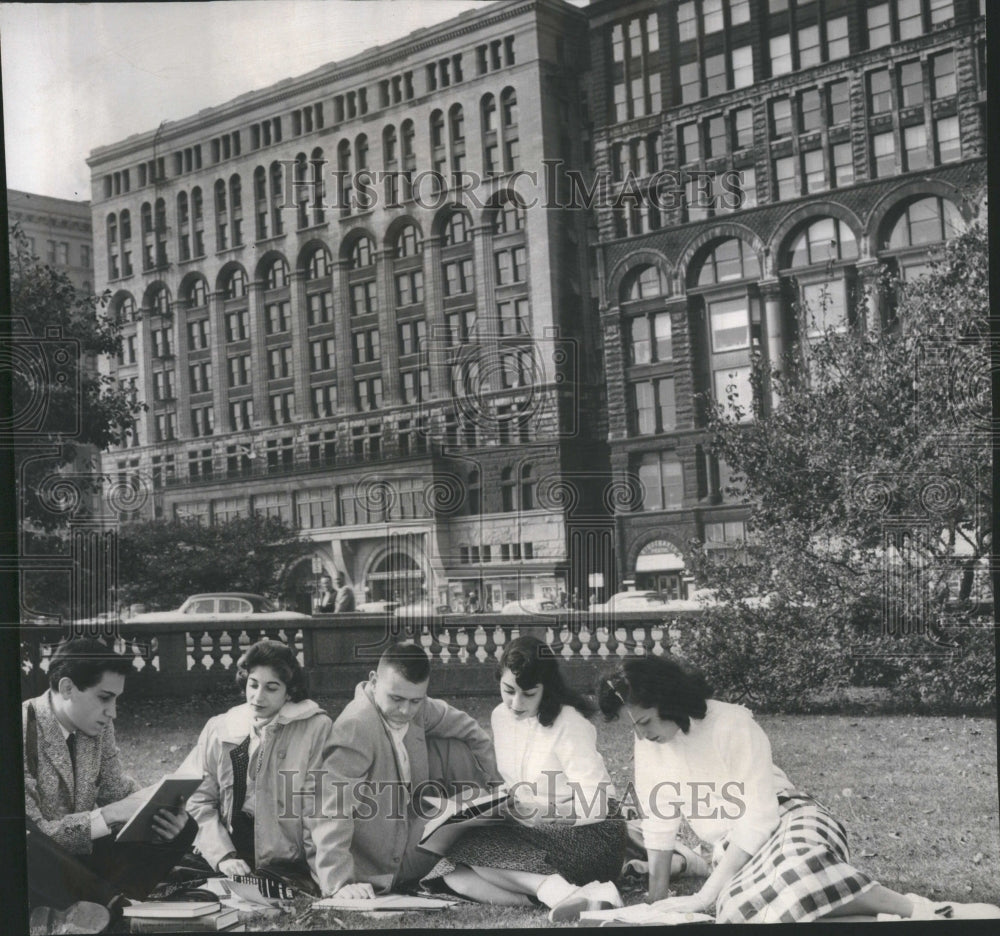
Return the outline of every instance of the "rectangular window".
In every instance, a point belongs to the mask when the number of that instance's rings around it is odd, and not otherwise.
[[[335,347],[335,339],[331,337],[310,341],[310,350],[311,372],[330,370],[336,368]]]
[[[831,83],[828,87],[829,113],[829,120],[831,127],[846,122],[850,119],[849,81],[844,80]]]
[[[272,380],[290,376],[291,358],[291,346],[282,346],[284,347],[270,349],[268,353],[268,378]]]
[[[307,298],[308,312],[308,323],[310,326],[331,322],[333,315],[332,292],[311,293]]]
[[[790,100],[786,97],[772,99],[770,103],[771,129],[772,137],[778,138],[790,135],[792,131],[791,106]]]
[[[821,60],[819,29],[818,24],[798,29],[798,40],[799,68],[804,69],[819,64]]]
[[[266,306],[266,331],[268,335],[278,334],[288,331],[290,326],[290,301],[283,301],[281,302],[271,303]]]
[[[826,24],[826,61],[832,61],[847,56],[849,52],[848,21],[846,16],[842,16],[829,20]]]
[[[921,0],[898,0],[898,15],[899,39],[904,40],[920,36],[923,32]]]
[[[679,43],[697,38],[698,26],[698,19],[695,2],[688,0],[688,2],[679,3],[677,7],[677,34]]]
[[[887,45],[892,41],[889,6],[887,2],[868,8],[866,12],[866,17],[868,37],[868,48],[873,49]]]
[[[269,395],[269,406],[271,422],[273,425],[286,424],[292,422],[294,415],[294,395],[292,391],[278,393]]]
[[[939,119],[935,121],[935,131],[937,151],[937,162],[945,163],[961,159],[961,142],[959,134],[959,120],[957,116],[952,116]]]
[[[846,297],[846,285],[843,278],[822,283],[809,284],[802,286],[802,301],[807,324],[807,334],[811,337],[815,337],[830,328],[840,331],[846,330],[848,323]]]
[[[918,105],[924,102],[922,67],[919,61],[903,63],[899,68],[899,77],[901,93],[901,106],[908,107]]]
[[[903,128],[903,141],[906,170],[913,171],[925,168],[929,163],[927,152],[927,140],[925,127],[923,124]]]
[[[717,353],[750,348],[750,326],[747,299],[743,296],[733,299],[709,302],[709,315],[712,352]]]
[[[834,144],[831,151],[832,155],[833,178],[834,186],[840,188],[854,183],[854,171],[852,149],[851,143]]]
[[[809,89],[801,93],[799,100],[799,115],[800,121],[799,132],[803,133],[819,129],[822,125],[822,120],[820,96],[818,89]]]
[[[722,156],[728,153],[726,127],[726,122],[723,115],[717,115],[708,119],[708,143],[709,155],[713,157]]]
[[[891,77],[888,69],[882,69],[869,74],[869,96],[870,112],[874,114],[888,112],[893,109],[891,88]]]
[[[736,149],[741,149],[749,147],[753,145],[753,110],[750,106],[735,111],[733,115],[734,137],[734,144]]]
[[[806,152],[802,156],[804,188],[807,193],[822,191],[828,188],[825,177],[823,151],[819,149]]]
[[[953,95],[957,93],[957,86],[955,68],[955,57],[953,52],[947,52],[935,56],[931,59],[934,97],[936,99]]]
[[[734,48],[732,52],[733,88],[737,89],[750,86],[754,83],[753,66],[753,54],[752,47],[750,45]]]
[[[954,18],[954,5],[953,0],[930,0],[930,16],[932,26],[937,26]],[[980,5],[981,10],[985,13],[985,4],[981,2]]]
[[[716,402],[727,408],[738,407],[740,411],[739,422],[748,422],[752,420],[752,406],[753,398],[751,380],[751,368],[749,366],[723,369],[714,372],[714,389]]]
[[[646,511],[654,511],[680,508],[683,503],[683,470],[681,464],[674,455],[666,453],[649,453],[642,456],[638,465],[638,477],[642,492],[642,509]]]
[[[895,174],[895,143],[892,131],[885,133],[877,134],[872,137],[872,149],[874,161],[874,174],[877,178]]]
[[[796,197],[798,193],[795,176],[795,158],[790,156],[774,160],[774,173],[778,200],[782,200]]]
[[[701,95],[700,62],[696,61],[679,66],[679,81],[681,88],[681,103],[687,103],[699,100]],[[617,102],[617,86],[616,88],[616,104]],[[624,87],[622,93],[624,97]]]
[[[703,0],[702,9],[702,16],[703,30],[706,35],[715,32],[721,31],[724,28],[722,6],[722,0]]]
[[[775,76],[790,73],[792,69],[791,43],[789,33],[770,37],[769,43],[771,75]]]
[[[316,418],[333,416],[336,412],[337,402],[337,389],[335,384],[318,387],[313,387],[311,391],[312,413]]]
[[[687,164],[700,160],[699,126],[696,122],[680,126],[680,146],[681,164]]]
[[[726,71],[726,58],[724,54],[720,54],[705,57],[705,71],[707,91],[709,97],[726,91],[728,86]]]

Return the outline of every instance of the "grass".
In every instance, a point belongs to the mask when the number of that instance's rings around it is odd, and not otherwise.
[[[997,740],[995,720],[984,718],[889,715],[761,715],[758,719],[771,740],[774,761],[783,768],[795,786],[825,803],[846,827],[854,862],[885,886],[942,900],[1000,903],[1000,832],[997,803]],[[236,696],[205,696],[176,701],[124,698],[115,727],[127,771],[145,784],[178,767],[207,719],[239,701]],[[300,897],[293,914],[250,919],[247,928],[260,931],[313,929],[418,928],[533,928],[548,925],[542,909],[511,909],[461,904],[442,917],[421,913],[368,915],[327,911],[306,915],[309,899]],[[616,784],[622,785],[632,777],[632,737],[621,723],[605,723],[597,717],[598,743]],[[487,727],[495,699],[452,699]],[[320,698],[319,703],[335,718],[346,701]],[[641,890],[622,891],[628,904],[642,899]],[[697,882],[681,880],[678,893],[694,890]]]

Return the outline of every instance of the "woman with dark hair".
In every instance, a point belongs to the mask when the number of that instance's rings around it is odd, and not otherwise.
[[[456,869],[443,878],[449,889],[476,901],[510,906],[531,905],[533,897],[552,908],[552,921],[574,919],[582,909],[622,905],[613,882],[621,871],[626,845],[625,824],[617,818],[613,784],[596,745],[596,729],[587,719],[597,710],[589,701],[566,684],[552,650],[534,637],[520,637],[507,644],[497,667],[502,701],[491,714],[497,766],[511,795],[509,818],[502,824],[469,830],[449,851],[448,860]]]
[[[203,785],[188,799],[187,808],[200,827],[194,846],[212,868],[231,878],[253,872],[276,878],[313,895],[332,892],[325,882],[329,867],[327,839],[332,832],[319,797],[313,795],[330,741],[332,721],[308,695],[306,676],[292,649],[280,642],[264,639],[250,646],[237,663],[237,681],[246,702],[208,721],[184,767],[202,771]]]
[[[915,894],[902,895],[881,886],[851,864],[844,829],[822,804],[795,789],[781,769],[773,764],[768,738],[745,707],[710,699],[711,691],[702,675],[669,658],[649,656],[631,659],[599,686],[599,705],[606,718],[615,720],[624,709],[635,731],[635,791],[642,814],[642,832],[649,859],[649,900],[666,911],[709,912],[715,907],[716,922],[808,922],[818,918],[893,919],[931,919],[1000,916],[1000,908],[984,904],[935,903]],[[670,898],[671,861],[682,816],[700,839],[714,846],[713,868],[697,894]]]

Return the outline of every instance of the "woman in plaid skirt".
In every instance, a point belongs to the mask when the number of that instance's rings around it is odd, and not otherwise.
[[[630,660],[599,686],[599,704],[606,717],[615,720],[624,709],[635,731],[635,803],[642,816],[642,833],[649,860],[649,900],[666,911],[709,913],[714,905],[717,922],[806,922],[825,917],[879,919],[925,919],[1000,917],[1000,908],[985,904],[936,903],[915,894],[904,895],[883,887],[851,864],[844,828],[821,803],[794,789],[785,774],[772,763],[770,741],[745,707],[709,699],[710,690],[703,676],[666,657],[643,657]],[[682,817],[702,840],[714,846],[714,866],[698,893],[670,898],[671,862]]]
[[[533,898],[552,908],[552,921],[574,919],[582,909],[623,905],[613,882],[622,868],[627,839],[624,822],[617,818],[613,784],[596,745],[596,729],[587,719],[596,708],[565,684],[553,651],[534,637],[520,637],[507,644],[498,667],[502,701],[491,714],[498,769],[511,793],[509,817],[503,824],[469,830],[449,851],[448,860],[456,869],[444,877],[445,884],[456,893],[481,902],[515,906],[533,904]]]

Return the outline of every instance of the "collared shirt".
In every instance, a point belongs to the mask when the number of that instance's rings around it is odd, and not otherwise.
[[[275,723],[274,719],[262,724],[255,724],[251,718],[249,729],[250,744],[248,750],[249,759],[247,772],[246,793],[242,811],[251,816],[255,815],[255,800],[256,778],[260,766],[254,764],[258,756],[262,758],[263,754],[261,748],[265,740],[265,734]]]
[[[383,716],[382,720],[390,735],[397,755],[402,781],[409,786],[411,782],[411,774],[409,758],[404,742],[405,737],[410,727],[409,723],[400,727],[392,726]]]
[[[105,837],[112,832],[103,816],[100,807],[89,812],[91,840],[94,840]],[[71,732],[64,727],[61,721],[57,718],[56,720],[63,737],[67,742],[71,734],[77,734],[77,732]]]

